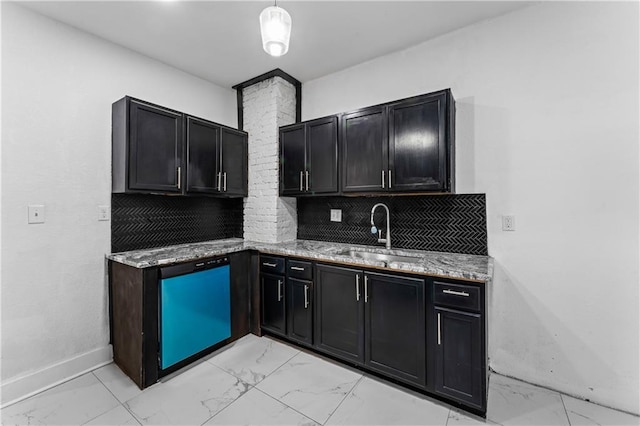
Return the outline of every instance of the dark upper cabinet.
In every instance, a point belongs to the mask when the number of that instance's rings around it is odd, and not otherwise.
[[[187,117],[186,131],[187,133],[187,161],[188,165],[187,180],[187,192],[194,193],[204,193],[213,194],[218,192],[219,177],[219,155],[221,148],[220,136],[221,130],[220,126],[214,124],[209,122],[192,117]]]
[[[306,168],[305,157],[306,135],[304,124],[297,124],[280,130],[280,195],[297,195],[304,192],[305,184],[305,172]]]
[[[314,346],[319,349],[345,360],[360,363],[364,363],[364,330],[363,275],[362,271],[326,265],[316,265],[315,276],[316,298],[315,296]]]
[[[221,196],[247,196],[247,133],[129,97],[125,97],[112,104],[112,193],[134,192],[143,193],[191,194]]]
[[[432,317],[433,330],[429,347],[433,350],[434,374],[434,389],[437,393],[484,412],[486,408],[486,364],[486,338],[485,291],[483,286],[449,280],[434,281],[433,290],[434,307]]]
[[[282,335],[286,335],[286,331],[285,312],[286,302],[284,282],[284,277],[280,275],[275,275],[266,273],[262,273],[260,277],[261,287],[261,327],[274,333]]]
[[[247,133],[224,127],[218,124],[190,116],[186,116],[187,169],[187,185],[186,192],[224,196],[246,196],[247,190]]]
[[[300,195],[333,194],[338,193],[338,124],[337,117],[333,116],[284,127],[280,129],[280,195]]]
[[[448,187],[447,163],[449,154],[447,148],[446,118],[447,110],[447,93],[441,93],[437,95],[430,95],[389,105],[389,172],[388,180],[390,191],[445,191]]]
[[[342,116],[342,192],[371,192],[382,191],[386,189],[386,175],[388,167],[387,151],[388,145],[387,130],[386,107],[374,107],[347,114]]]
[[[112,192],[142,192],[181,193],[184,184],[183,155],[183,122],[182,113],[126,97],[112,104],[112,161],[113,165],[112,182]]]
[[[425,281],[421,279],[365,272],[365,364],[371,368],[400,380],[424,387],[426,383],[426,368]]]
[[[233,129],[222,127],[221,129],[220,174],[220,182],[219,191],[222,195],[229,196],[247,196],[248,190],[248,138],[247,133]]]
[[[287,320],[287,334],[292,339],[310,346],[313,342],[313,332],[312,297],[313,289],[312,282],[295,278],[287,277],[287,310],[286,314]]]
[[[343,172],[341,188],[343,192],[424,192],[428,191],[447,192],[454,192],[454,103],[450,90],[445,90],[424,95],[344,114],[341,121],[342,167]]]

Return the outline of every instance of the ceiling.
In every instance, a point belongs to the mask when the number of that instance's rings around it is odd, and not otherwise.
[[[394,51],[400,50],[465,26],[528,6],[532,2],[516,1],[281,1],[277,4],[286,9],[292,17],[292,32],[289,52],[281,58],[272,58],[262,50],[258,18],[261,10],[274,3],[267,1],[47,1],[25,2],[21,4],[35,11],[225,87],[229,87],[279,67],[303,83]]]

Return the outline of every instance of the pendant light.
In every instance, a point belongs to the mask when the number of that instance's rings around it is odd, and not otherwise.
[[[274,5],[266,8],[262,11],[259,17],[263,48],[270,56],[278,57],[287,53],[289,46],[289,42],[291,30],[291,18],[288,12],[282,8],[278,7],[276,2]]]

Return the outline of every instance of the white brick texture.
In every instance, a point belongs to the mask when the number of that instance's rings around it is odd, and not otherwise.
[[[278,184],[279,161],[278,148],[278,127],[294,123],[296,106],[295,87],[278,76],[251,86],[243,89],[244,130],[248,132],[248,195],[244,203],[244,238],[253,241],[274,243],[295,240],[297,235],[296,198],[280,198]]]

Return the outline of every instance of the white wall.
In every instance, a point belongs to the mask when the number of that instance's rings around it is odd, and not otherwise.
[[[457,193],[487,193],[489,251],[496,261],[495,279],[490,288],[490,363],[493,370],[639,414],[639,379],[638,168],[638,90],[638,3],[587,3],[542,3],[453,33],[304,84],[302,98],[303,120],[450,87],[457,100]],[[516,215],[516,232],[501,232],[500,215]]]
[[[235,92],[215,85],[7,2],[2,2],[2,333],[2,386],[35,374],[53,381],[56,375],[35,373],[58,363],[108,348],[108,322],[104,255],[110,249],[110,222],[97,222],[98,205],[110,203],[111,179],[111,104],[126,94],[232,126],[237,125]],[[46,224],[27,225],[28,204],[45,204]],[[80,364],[71,362],[60,374],[72,373]],[[3,402],[11,397],[3,394]]]

